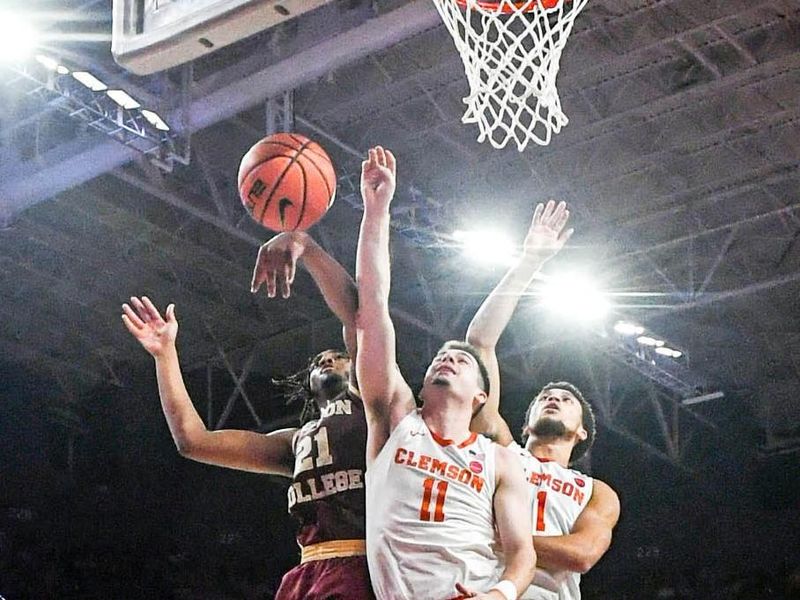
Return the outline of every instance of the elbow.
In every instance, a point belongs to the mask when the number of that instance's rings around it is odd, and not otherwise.
[[[492,338],[492,336],[479,332],[470,323],[466,336],[465,341],[482,353],[493,352],[495,348],[497,340]]]
[[[572,571],[582,574],[586,574],[594,565],[597,561],[586,559],[579,559],[574,563]]]
[[[196,454],[197,449],[197,445],[193,443],[190,439],[183,437],[175,437],[174,440],[175,445],[178,452],[182,457],[192,459]]]

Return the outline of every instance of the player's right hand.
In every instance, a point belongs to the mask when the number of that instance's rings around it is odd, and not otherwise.
[[[174,347],[178,329],[178,324],[175,314],[175,304],[169,304],[166,310],[164,319],[158,310],[147,297],[142,297],[131,297],[130,304],[126,303],[122,305],[123,312],[122,320],[129,331],[153,357],[157,357],[161,355],[167,350]]]
[[[288,298],[291,293],[291,286],[294,280],[297,261],[305,251],[308,234],[298,231],[280,233],[260,247],[251,283],[251,292],[256,293],[264,282],[266,285],[268,297],[275,298],[277,287],[280,287],[282,298]]]
[[[524,242],[524,257],[543,262],[551,258],[561,250],[573,233],[573,229],[565,229],[570,214],[564,201],[557,203],[551,200],[544,204],[540,203],[536,206],[530,227]]]
[[[392,152],[380,146],[369,149],[368,159],[363,161],[360,187],[366,209],[380,210],[386,209],[391,202],[396,188],[396,161]]]

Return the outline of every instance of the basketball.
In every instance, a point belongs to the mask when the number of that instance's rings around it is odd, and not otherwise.
[[[304,230],[315,224],[327,211],[334,202],[336,187],[336,174],[329,156],[320,145],[304,136],[294,133],[277,133],[266,137],[254,145],[244,156],[241,162],[238,175],[238,188],[242,202],[254,220],[274,231]]]

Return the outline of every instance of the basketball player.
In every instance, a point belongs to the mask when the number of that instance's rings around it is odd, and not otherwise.
[[[530,488],[534,543],[538,568],[533,584],[522,597],[540,599],[580,600],[579,575],[589,570],[608,549],[620,509],[617,495],[607,484],[570,469],[569,464],[580,458],[590,447],[595,436],[594,416],[590,406],[576,387],[566,382],[550,383],[541,390],[528,407],[523,432],[526,440],[524,449],[515,442],[506,422],[499,413],[500,379],[495,347],[521,296],[543,264],[561,249],[572,234],[572,229],[565,230],[569,214],[564,203],[538,204],[524,244],[523,256],[509,270],[478,311],[468,329],[467,340],[477,348],[489,371],[490,393],[484,409],[474,419],[472,429],[485,433],[520,456]]]
[[[275,597],[279,600],[367,600],[373,598],[365,556],[365,505],[364,486],[366,427],[363,405],[353,382],[351,361],[347,353],[329,349],[317,355],[297,382],[307,401],[303,413],[315,408],[319,416],[298,428],[281,429],[267,434],[235,430],[208,431],[197,413],[184,385],[175,344],[178,328],[174,305],[168,305],[164,318],[148,298],[131,298],[130,305],[124,303],[122,319],[130,332],[154,358],[162,407],[180,455],[197,461],[241,470],[285,476],[292,480],[288,490],[289,512],[301,523],[296,539],[301,547],[301,564],[286,574]],[[289,296],[296,260],[301,259],[323,293],[325,300],[344,325],[345,340],[353,340],[356,295],[352,278],[304,232],[280,234],[261,247],[251,286],[254,293],[265,282],[270,296],[274,296],[278,287],[284,297]],[[349,352],[354,352],[355,346],[346,342]]]
[[[365,207],[358,244],[357,271],[359,303],[357,326],[359,350],[356,365],[367,417],[367,553],[375,594],[381,600],[444,600],[456,597],[515,600],[532,579],[535,563],[527,506],[527,491],[518,460],[511,452],[468,430],[472,415],[487,400],[487,373],[473,348],[462,342],[445,343],[426,371],[420,396],[424,406],[418,411],[413,393],[395,365],[395,333],[388,307],[390,276],[389,252],[389,207],[395,189],[395,158],[379,146],[370,150],[368,160],[363,162],[361,188]],[[496,526],[507,558],[501,577],[497,575],[498,562],[493,547]]]

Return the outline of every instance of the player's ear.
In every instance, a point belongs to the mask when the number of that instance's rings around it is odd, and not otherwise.
[[[588,438],[588,433],[585,428],[581,425],[576,432],[576,434],[581,442]]]

